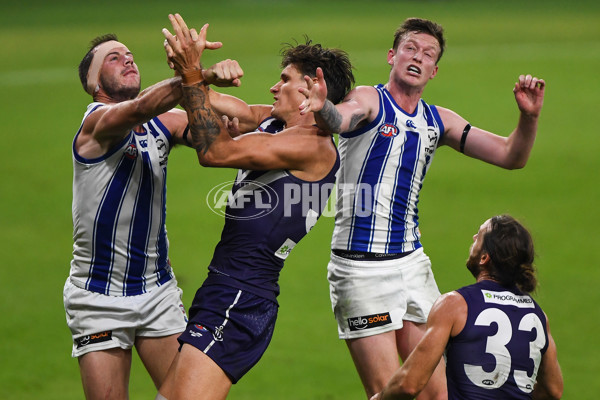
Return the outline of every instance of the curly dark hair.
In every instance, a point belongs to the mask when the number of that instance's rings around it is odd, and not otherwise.
[[[315,77],[317,67],[321,67],[323,71],[328,93],[327,98],[335,104],[341,102],[346,95],[351,89],[355,81],[352,70],[352,66],[347,53],[342,50],[334,48],[325,48],[318,44],[313,44],[309,38],[305,36],[305,44],[286,44],[281,52],[282,58],[281,67],[284,68],[292,63],[303,75],[307,75],[311,77]]]
[[[117,35],[110,33],[108,34],[102,35],[95,38],[90,42],[90,46],[87,52],[81,61],[78,68],[79,72],[79,77],[83,87],[86,91],[87,83],[87,75],[94,55],[92,51],[95,47],[105,42],[113,40],[118,41]]]
[[[490,276],[498,281],[504,286],[511,286],[515,285],[521,290],[528,293],[533,292],[537,285],[536,272],[533,264],[535,255],[532,237],[527,229],[511,216],[505,215],[492,217],[490,230],[483,237],[483,249],[490,257],[491,261],[489,269]]]
[[[436,61],[436,65],[443,55],[445,48],[445,41],[443,27],[435,22],[429,20],[418,18],[407,18],[396,31],[394,35],[393,49],[395,51],[402,40],[409,32],[426,33],[436,38],[440,47],[440,52]]]

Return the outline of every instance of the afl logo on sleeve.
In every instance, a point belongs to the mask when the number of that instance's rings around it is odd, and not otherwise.
[[[397,128],[394,124],[386,123],[387,124],[382,124],[379,128],[378,132],[381,136],[388,137],[394,137],[398,135],[399,131],[398,126]]]

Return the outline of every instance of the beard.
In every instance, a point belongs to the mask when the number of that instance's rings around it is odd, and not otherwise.
[[[100,83],[105,93],[113,99],[118,102],[134,99],[139,94],[140,90],[140,84],[138,81],[137,85],[133,85],[128,87],[120,84],[114,79],[110,78],[105,78],[104,76],[100,76]]]
[[[477,254],[470,254],[468,259],[466,263],[467,268],[473,276],[475,278],[477,278],[480,272],[479,259],[480,261],[480,254],[476,255]]]

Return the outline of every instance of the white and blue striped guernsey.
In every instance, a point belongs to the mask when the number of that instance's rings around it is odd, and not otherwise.
[[[168,155],[171,147],[171,134],[156,117],[143,125],[143,133],[131,131],[122,141],[103,156],[92,159],[83,158],[75,150],[74,143],[81,130],[81,125],[73,142],[73,201],[72,205],[74,246],[69,279],[77,286],[93,292],[116,296],[130,296],[145,293],[169,281],[174,277],[168,257],[168,241],[165,223],[166,211],[166,180]],[[94,102],[88,106],[82,122],[94,111],[104,104]]]
[[[379,95],[379,113],[373,121],[360,129],[339,135],[339,150],[341,158],[341,166],[338,174],[335,227],[332,240],[332,249],[380,253],[402,253],[422,247],[418,227],[418,202],[425,175],[430,166],[439,141],[443,134],[444,128],[436,107],[428,105],[421,99],[414,113],[409,114],[398,106],[388,91],[380,84],[375,87]]]

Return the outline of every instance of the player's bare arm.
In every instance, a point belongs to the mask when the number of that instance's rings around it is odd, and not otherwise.
[[[143,94],[134,99],[107,105],[99,108],[95,111],[85,120],[82,130],[75,143],[76,149],[81,156],[88,158],[94,158],[102,155],[119,142],[136,126],[146,122],[152,118],[171,109],[177,105],[181,99],[180,78],[171,78],[158,83],[145,90]]]
[[[288,169],[299,172],[296,175],[304,179],[312,180],[321,179],[332,166],[331,160],[335,160],[335,149],[329,137],[317,134],[318,127],[310,126],[295,126],[275,135],[264,133],[253,133],[241,136],[234,139],[220,123],[217,115],[212,109],[208,100],[206,84],[183,85],[192,142],[198,154],[200,165],[212,167],[226,167],[258,170],[281,169]],[[302,175],[303,171],[309,175]]]
[[[532,393],[532,398],[536,400],[543,399],[561,399],[563,392],[563,377],[557,357],[557,350],[555,342],[550,332],[549,322],[546,315],[546,324],[548,335],[548,347],[546,352],[543,356],[538,372],[536,384]]]
[[[335,105],[327,98],[327,88],[323,73],[321,68],[317,68],[315,81],[306,75],[305,80],[308,88],[299,88],[299,91],[306,96],[306,100],[299,106],[302,116],[308,112],[313,112],[318,126],[323,130],[334,133],[342,133],[354,130],[361,125],[372,120],[373,104],[378,105],[378,95],[374,88],[366,86],[360,86],[350,91],[342,103]]]
[[[463,297],[456,292],[451,292],[441,296],[434,304],[428,318],[426,333],[402,366],[392,377],[382,392],[372,398],[382,400],[405,399],[413,399],[426,385],[442,357],[449,338],[458,334],[463,329],[466,320],[467,306]]]
[[[262,121],[270,116],[272,106],[268,105],[249,105],[239,98],[213,90],[209,90],[210,102],[213,109],[221,116],[226,116],[238,119],[240,133],[252,132],[257,128]],[[234,60],[227,59],[222,61],[203,71],[203,75],[205,80],[209,85],[221,87],[240,86],[243,71],[238,62]]]
[[[192,143],[197,152],[200,163],[206,166],[228,167],[254,169],[269,169],[282,168],[304,170],[307,166],[321,165],[314,161],[324,153],[312,150],[316,143],[329,145],[335,153],[335,149],[329,137],[321,135],[316,138],[317,128],[312,126],[304,127],[295,127],[293,131],[276,135],[264,134],[254,134],[241,136],[236,140],[232,139],[220,121],[216,112],[212,109],[208,93],[208,87],[201,74],[196,74],[194,80],[185,77],[185,71],[194,71],[194,65],[199,66],[203,45],[206,35],[204,27],[200,34],[196,35],[189,31],[180,18],[169,18],[177,35],[177,41],[167,30],[163,31],[168,43],[166,47],[167,55],[179,73],[184,77],[183,86],[184,103],[188,116]]]
[[[437,107],[445,127],[444,136],[439,145],[447,145],[471,157],[508,169],[514,169],[523,168],[527,162],[534,144],[537,131],[539,117],[543,103],[545,84],[543,80],[527,75],[521,75],[513,90],[520,113],[517,127],[507,136],[501,136],[477,127],[467,128],[468,122],[463,118],[451,110],[441,107]]]
[[[211,89],[209,93],[210,104],[220,117],[224,115],[230,118],[238,118],[239,124],[239,129],[240,133],[254,132],[263,120],[271,116],[272,105],[250,105],[238,98],[234,96],[218,92]]]

